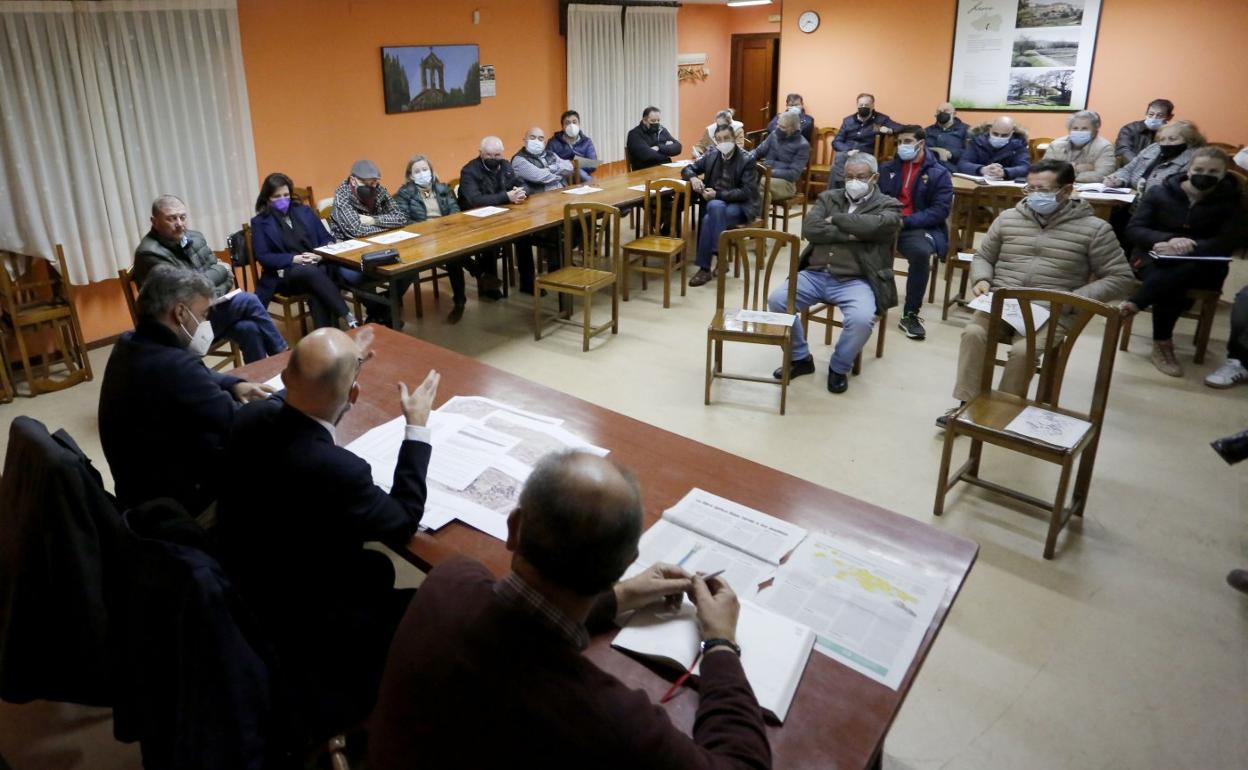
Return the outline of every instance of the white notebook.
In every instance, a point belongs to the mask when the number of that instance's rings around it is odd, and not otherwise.
[[[808,627],[743,600],[738,619],[736,639],[742,650],[742,664],[747,678],[761,707],[780,722],[784,721],[804,671],[814,643],[815,635]],[[698,658],[700,641],[695,607],[686,599],[680,610],[672,612],[652,607],[637,611],[612,642],[613,647],[660,661],[666,661],[687,671]],[[700,671],[700,665],[692,671],[696,677]]]

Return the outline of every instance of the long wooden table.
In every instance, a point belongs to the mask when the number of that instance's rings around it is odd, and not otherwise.
[[[326,260],[360,269],[362,254],[392,247],[399,253],[399,262],[370,270],[368,275],[389,283],[391,316],[396,323],[401,317],[401,297],[398,293],[402,279],[462,256],[512,242],[518,239],[562,224],[564,206],[569,203],[592,202],[624,207],[639,205],[645,192],[629,188],[655,179],[670,178],[679,179],[682,169],[662,165],[589,182],[589,186],[603,188],[598,193],[572,194],[558,190],[533,194],[520,203],[500,206],[505,212],[482,218],[461,212],[412,224],[400,229],[420,235],[389,246],[375,244],[335,254],[320,249],[316,251]],[[418,316],[421,312],[421,298],[418,290],[415,299]]]
[[[892,556],[911,569],[944,582],[945,596],[898,691],[885,687],[817,652],[812,654],[785,725],[768,727],[776,767],[788,770],[873,767],[878,765],[885,738],[977,555],[978,544],[920,522],[583,401],[395,331],[376,326],[375,355],[360,372],[361,397],[337,429],[340,442],[347,443],[369,429],[400,414],[395,385],[400,380],[414,387],[431,367],[442,373],[438,404],[455,395],[479,395],[565,419],[565,426],[594,444],[608,448],[614,460],[633,470],[641,484],[647,528],[694,485],[811,529],[829,532]],[[453,555],[464,554],[481,561],[499,577],[507,573],[510,559],[503,542],[456,522],[436,532],[418,534],[409,545],[410,556],[422,567],[432,567]],[[671,679],[610,647],[611,633],[597,636],[587,654],[600,667],[659,702]],[[699,698],[688,688],[664,707],[676,725],[690,733]],[[265,381],[284,368],[288,352],[235,370],[251,381]]]

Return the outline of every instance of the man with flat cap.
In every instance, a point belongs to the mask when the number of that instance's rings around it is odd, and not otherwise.
[[[330,220],[330,231],[336,240],[359,238],[405,226],[408,222],[407,217],[381,182],[381,172],[371,160],[361,159],[353,163],[350,174],[336,190]],[[389,305],[378,297],[373,290],[360,290],[363,285],[376,280],[357,270],[338,270],[337,279],[356,290],[359,297],[368,307],[370,321],[401,328],[401,319],[391,319]],[[400,279],[398,291],[400,298],[411,284],[411,279]]]

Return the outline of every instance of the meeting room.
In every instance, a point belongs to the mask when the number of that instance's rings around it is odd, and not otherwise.
[[[880,0],[871,4],[823,0],[24,0],[0,3],[0,764],[0,770],[453,770],[506,767],[779,770],[1055,770],[1243,767],[1248,750],[1248,125],[1241,46],[1248,37],[1248,4],[1235,0]]]

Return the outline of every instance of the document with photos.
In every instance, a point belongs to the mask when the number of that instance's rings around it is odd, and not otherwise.
[[[1006,299],[1003,304],[1002,319],[1021,335],[1026,335],[1026,326],[1020,304],[1016,299]],[[1034,327],[1037,331],[1044,326],[1050,315],[1048,308],[1033,302],[1030,305]],[[967,306],[971,308],[988,314],[992,313],[992,292],[988,292],[973,299]]]
[[[1033,406],[1027,406],[1004,428],[1008,432],[1039,440],[1051,445],[1067,449],[1074,448],[1092,426],[1090,422],[1071,416]]]
[[[562,190],[563,193],[573,195],[583,195],[602,191],[602,188],[595,187],[588,185],[583,185],[578,187],[568,188]]]
[[[913,571],[862,545],[821,533],[812,533],[780,568],[773,583],[761,591],[753,601],[770,611],[809,627],[815,635],[815,649],[893,690],[898,688],[945,594],[944,582]]]
[[[387,245],[418,237],[420,234],[402,230],[397,230],[368,237],[367,240],[375,244]]]
[[[337,255],[345,252],[368,247],[369,243],[362,241],[353,239],[350,239],[318,247],[316,251],[328,253],[332,255]]]
[[[483,218],[502,213],[506,213],[507,209],[503,207],[493,206],[485,206],[479,208],[468,210],[464,212],[466,215],[481,218]]]

